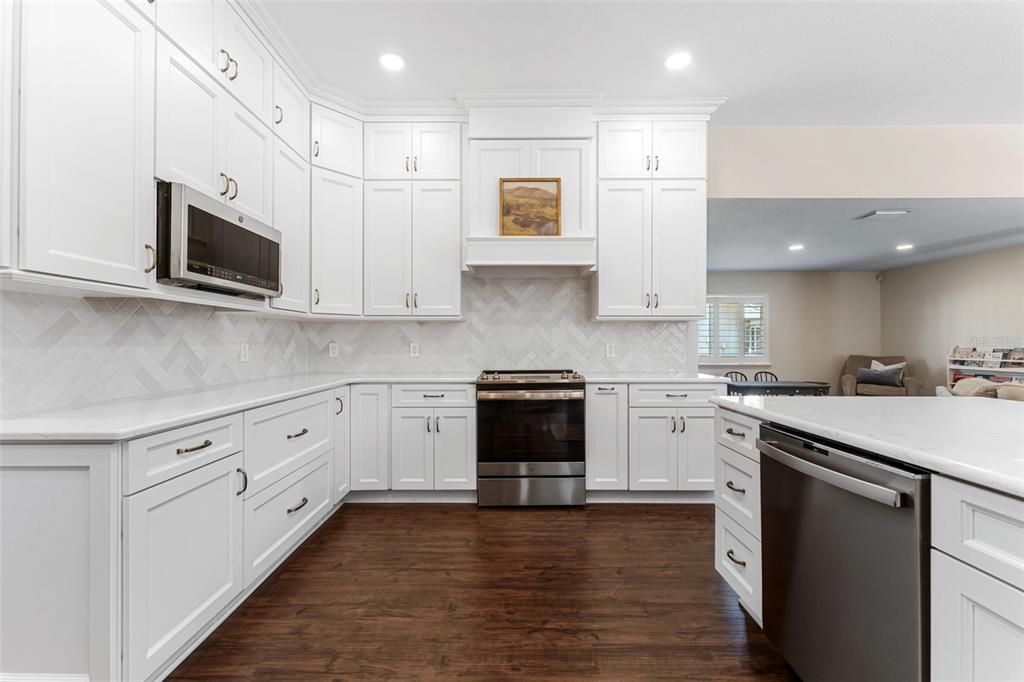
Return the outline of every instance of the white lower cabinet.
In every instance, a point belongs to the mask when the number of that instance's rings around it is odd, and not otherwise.
[[[245,569],[244,573],[245,585],[249,586],[277,564],[289,551],[320,519],[329,510],[331,494],[330,459],[332,455],[328,452],[245,501]]]
[[[395,490],[458,490],[475,489],[476,441],[475,408],[394,408],[391,414],[391,488]]]
[[[760,623],[762,610],[762,557],[761,542],[745,530],[720,508],[715,509],[715,569],[733,589],[748,612]]]
[[[714,427],[713,411],[709,408],[629,408],[629,489],[634,490],[663,491],[697,491],[712,490],[714,486],[714,461],[713,457]]]
[[[350,390],[348,385],[335,389],[334,395],[335,401],[334,438],[331,503],[336,505],[351,491],[351,407]]]
[[[370,384],[351,386],[351,482],[352,490],[387,490],[389,482],[389,444],[390,426],[389,389],[387,385]]]
[[[712,408],[681,408],[678,415],[679,423],[678,454],[678,489],[690,491],[709,491],[714,489],[714,413]]]
[[[243,590],[243,513],[241,469],[243,455],[235,454],[126,498],[124,502],[125,610],[125,645],[126,677],[134,681],[148,678],[170,659],[189,639],[203,631],[210,621]]]
[[[952,681],[1024,680],[1024,592],[948,555],[933,549],[931,553],[931,679]]]
[[[335,400],[331,390],[248,410],[244,415],[245,445],[245,469],[247,476],[246,498],[252,497],[271,484],[312,460],[331,448]]]
[[[608,384],[604,385],[588,385],[586,389],[586,462],[587,481],[586,486],[588,490],[626,490],[629,486],[628,467],[629,427],[628,386],[624,384]]]

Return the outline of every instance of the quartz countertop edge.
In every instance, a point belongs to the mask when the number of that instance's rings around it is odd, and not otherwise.
[[[269,378],[66,408],[0,416],[0,441],[9,443],[24,442],[118,442],[156,433],[347,385],[383,383],[392,384],[414,383],[429,384],[474,384],[479,373],[387,374],[310,373]],[[722,378],[708,375],[650,374],[629,374],[584,375],[586,383],[700,383],[723,382]]]
[[[826,397],[722,396],[710,398],[712,403],[724,409],[853,446],[902,463],[1024,499],[1024,403],[989,398],[911,397]]]

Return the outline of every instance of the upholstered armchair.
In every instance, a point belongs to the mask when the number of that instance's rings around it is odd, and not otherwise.
[[[915,396],[920,395],[924,385],[923,379],[909,376],[904,373],[902,386],[885,386],[870,384],[861,384],[857,382],[858,369],[863,368],[870,368],[871,363],[874,359],[885,365],[891,365],[907,361],[904,356],[876,356],[850,355],[844,365],[840,379],[842,395],[847,396],[863,395],[868,396]]]

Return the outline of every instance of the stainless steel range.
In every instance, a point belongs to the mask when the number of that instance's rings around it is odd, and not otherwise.
[[[528,370],[524,371],[484,371],[477,379],[477,413],[478,505],[489,506],[585,505],[585,384],[582,376],[573,370]]]

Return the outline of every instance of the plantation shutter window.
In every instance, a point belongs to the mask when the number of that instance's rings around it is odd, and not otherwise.
[[[698,355],[700,364],[763,364],[768,362],[767,307],[767,295],[750,295],[746,296],[707,296],[706,317],[698,323]]]

